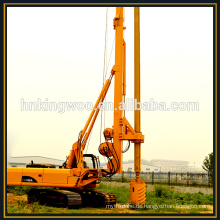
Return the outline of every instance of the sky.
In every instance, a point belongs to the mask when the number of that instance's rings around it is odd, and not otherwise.
[[[35,102],[39,101],[44,102],[90,102],[94,104],[101,90],[103,82],[104,59],[108,65],[106,73],[108,78],[114,63],[114,40],[113,19],[115,15],[115,7],[43,7],[7,7],[7,146],[8,158],[12,156],[41,156],[65,160],[68,155],[73,143],[77,141],[79,133],[83,128],[90,114],[89,110],[70,110],[60,111],[54,109],[34,111],[26,110],[22,103]],[[169,108],[172,102],[179,103],[197,102],[200,109],[187,111],[177,110],[164,111],[157,109],[145,109],[141,111],[141,129],[146,141],[142,145],[141,157],[146,160],[158,159],[181,160],[189,161],[199,166],[206,156],[213,151],[213,9],[209,7],[140,7],[141,76],[141,103],[162,102]],[[126,98],[134,98],[134,11],[133,7],[125,7],[125,27],[124,36],[127,46],[126,64],[127,74],[127,91]],[[101,135],[104,127],[113,127],[113,111],[102,112],[102,129],[100,133],[101,121],[101,115],[97,119],[87,148],[85,152],[94,154],[100,157],[101,162],[105,161],[98,151],[99,144],[105,140]],[[106,98],[106,102],[113,102],[114,92],[114,80],[111,85]],[[124,161],[134,158],[134,148],[132,143],[129,151],[123,154]],[[126,112],[126,117],[133,126],[134,120],[134,112],[130,110]],[[107,36],[106,45],[106,59],[104,55],[105,47],[105,36]],[[128,143],[124,142],[124,149]]]

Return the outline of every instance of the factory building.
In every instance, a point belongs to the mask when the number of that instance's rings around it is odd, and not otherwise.
[[[26,165],[31,163],[33,160],[33,163],[40,163],[51,164],[55,164],[56,168],[60,168],[58,167],[63,165],[62,164],[66,161],[62,160],[39,156],[21,156],[19,157],[12,157],[8,159],[8,162],[7,167],[26,167]],[[152,172],[152,171],[156,172],[160,172],[161,170],[162,169],[158,166],[149,165],[141,164],[141,171],[144,172]],[[123,162],[122,169],[125,172],[129,171],[134,172],[134,162]],[[101,163],[100,166],[101,168],[105,169],[107,168],[106,163]]]
[[[38,163],[51,164],[55,164],[56,168],[58,168],[63,164],[64,160],[55,159],[46,157],[38,156],[23,156],[19,157],[12,157],[8,159],[7,167],[26,167],[26,165],[31,163],[32,160],[33,162],[34,163]]]

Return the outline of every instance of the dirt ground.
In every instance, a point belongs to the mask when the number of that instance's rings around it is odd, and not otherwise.
[[[7,193],[7,203],[10,204],[16,203],[17,201],[22,200],[27,201],[27,196],[25,196],[27,195],[17,196],[12,193]]]

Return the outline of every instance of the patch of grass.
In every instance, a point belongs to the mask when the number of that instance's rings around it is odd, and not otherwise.
[[[159,198],[165,197],[165,198],[169,197],[172,192],[173,194],[173,190],[168,190],[168,188],[164,186],[158,185],[160,186],[155,186],[155,196]]]
[[[23,195],[27,195],[29,191],[33,188],[36,188],[36,187],[20,186],[7,186],[7,191],[8,193],[12,193],[19,196]],[[37,187],[37,188],[42,189],[55,188],[53,187]]]
[[[17,203],[18,207],[21,207],[23,209],[27,204],[27,202],[22,199],[18,200]]]
[[[195,213],[199,213],[203,211],[208,211],[208,208],[202,208],[198,205],[213,205],[213,195],[205,195],[201,192],[193,194],[185,193],[175,193],[174,190],[162,185],[155,186],[155,191],[147,192],[146,195],[146,200],[145,204],[142,209],[139,207],[134,210],[140,213]],[[129,204],[130,196],[130,189],[122,187],[111,187],[100,183],[100,188],[101,190],[110,192],[115,194],[117,199],[117,203],[124,204]]]
[[[29,206],[32,213],[38,213],[41,208],[41,207],[38,202],[34,202]]]
[[[23,195],[27,195],[29,191],[32,187],[28,187],[14,186],[7,186],[7,192],[12,193],[16,195],[20,195],[18,196]]]
[[[98,189],[115,194],[117,202],[117,203],[126,204],[127,204],[130,199],[130,189],[128,188],[123,187],[119,186],[121,187],[116,187],[108,186],[104,184],[100,183],[100,185]]]
[[[120,182],[121,183],[130,182],[130,180],[126,177],[119,177],[117,178],[113,178],[112,177],[111,182]],[[105,183],[106,182],[109,182],[109,179],[107,179],[107,181],[105,179]],[[102,181],[104,182],[103,180]]]
[[[155,204],[160,204],[162,200],[164,204],[172,204],[170,203],[176,204],[180,204],[182,205],[187,204],[202,205],[200,204],[207,205],[212,205],[213,203],[213,195],[205,195],[202,193],[201,192],[193,194],[187,193],[174,193],[174,191],[164,186],[156,186],[155,189],[155,191],[149,192],[146,193],[146,200],[148,203],[153,202],[157,203]]]

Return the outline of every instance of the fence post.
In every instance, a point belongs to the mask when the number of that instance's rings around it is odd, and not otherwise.
[[[154,171],[152,171],[152,186],[154,183]]]
[[[189,178],[189,173],[187,171],[187,186],[189,186],[189,179],[188,176]]]
[[[177,172],[176,174],[176,186],[177,184]]]
[[[124,171],[122,171],[122,182],[123,184],[124,176]]]
[[[210,189],[210,173],[208,171],[208,185]]]
[[[170,170],[168,173],[168,185],[170,185]]]

